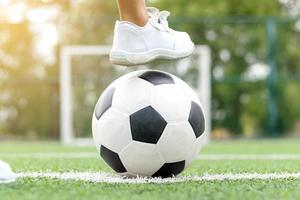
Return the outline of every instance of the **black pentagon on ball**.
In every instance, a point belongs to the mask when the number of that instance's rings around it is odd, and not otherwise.
[[[156,173],[151,176],[154,177],[158,177],[165,178],[175,176],[182,172],[184,169],[185,165],[185,161],[178,161],[180,162],[166,163],[156,172]]]
[[[112,106],[112,102],[115,89],[116,88],[108,88],[108,89],[104,91],[97,103],[95,109],[95,115],[98,120],[99,120],[102,115]]]
[[[121,161],[120,158],[117,153],[114,152],[102,145],[101,144],[100,150],[100,154],[101,156],[108,165],[114,170],[119,173],[123,173],[127,171]]]
[[[132,139],[136,141],[155,144],[157,143],[165,128],[167,124],[167,123],[163,117],[154,109],[150,106],[148,106],[130,115],[130,126],[132,135]]]
[[[197,103],[193,102],[191,102],[191,108],[188,120],[192,127],[195,134],[196,138],[200,137],[203,133],[205,129],[205,121],[203,112],[201,108]]]
[[[155,71],[146,71],[138,77],[149,82],[153,84],[153,85],[168,84],[173,84],[175,83],[172,77],[168,74],[163,72]]]

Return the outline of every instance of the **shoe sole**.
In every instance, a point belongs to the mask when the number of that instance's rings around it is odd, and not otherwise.
[[[184,58],[189,56],[193,53],[194,49],[194,45],[192,48],[186,51],[180,52],[164,49],[155,49],[145,52],[138,53],[134,53],[123,51],[117,50],[119,51],[113,50],[110,53],[110,60],[113,64],[127,66],[141,65],[149,63],[155,60],[160,59],[172,60]]]

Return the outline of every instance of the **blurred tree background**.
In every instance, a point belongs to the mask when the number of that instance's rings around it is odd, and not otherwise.
[[[299,80],[300,24],[300,0],[254,0],[250,1],[226,0],[213,1],[209,0],[150,0],[148,5],[171,11],[170,26],[190,33],[193,40],[196,44],[206,44],[210,46],[212,54],[212,108],[213,132],[216,137],[239,136],[253,137],[276,136],[300,132],[300,106],[297,101],[300,96]],[[23,1],[13,0],[0,6],[1,15],[0,44],[0,138],[8,138],[57,139],[59,135],[59,84],[58,80],[59,50],[62,45],[100,45],[111,44],[114,22],[118,17],[116,1],[93,0],[75,1],[39,0]],[[90,116],[93,110],[93,106],[101,92],[119,72],[112,68],[106,57],[78,56],[72,60],[73,67],[74,113],[74,124],[78,136],[90,134]],[[50,46],[41,46],[50,52],[46,56],[40,54],[37,45],[42,34],[38,31],[43,29],[46,23],[55,29],[53,33],[58,39]],[[192,69],[186,72],[184,79],[191,82],[195,73]],[[11,6],[21,15],[11,15]],[[51,40],[51,36],[42,38],[46,40]],[[270,121],[274,126],[270,130]],[[278,113],[275,119],[270,118]],[[52,53],[53,59],[48,58]],[[49,17],[43,21],[44,16]]]

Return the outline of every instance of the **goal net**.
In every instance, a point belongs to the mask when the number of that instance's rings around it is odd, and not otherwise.
[[[98,98],[103,90],[115,79],[122,75],[135,70],[151,68],[169,72],[179,77],[185,81],[195,90],[202,102],[204,109],[206,119],[205,142],[208,142],[211,129],[211,116],[210,112],[211,102],[211,72],[210,65],[211,59],[209,46],[201,45],[196,46],[195,50],[192,56],[181,60],[173,61],[159,61],[146,65],[130,68],[110,64],[108,57],[111,46],[95,45],[90,46],[85,45],[83,46],[62,46],[60,53],[60,141],[66,145],[93,145],[92,141],[91,122],[93,110]]]

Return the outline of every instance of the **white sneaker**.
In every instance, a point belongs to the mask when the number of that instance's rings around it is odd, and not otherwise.
[[[0,160],[0,184],[3,183],[7,183],[14,182],[15,180],[15,176],[10,167],[8,164]]]
[[[167,18],[171,14],[167,11],[159,11],[157,8],[146,8],[149,15],[149,19],[146,25],[143,27],[138,26],[130,22],[124,21],[116,21],[114,33],[113,45],[110,54],[110,61],[115,64],[122,65],[136,65],[148,63],[158,58],[171,59],[179,59],[191,55],[194,49],[194,44],[187,33],[183,32],[175,31],[169,28]]]

